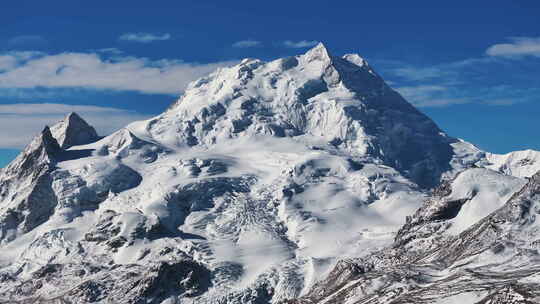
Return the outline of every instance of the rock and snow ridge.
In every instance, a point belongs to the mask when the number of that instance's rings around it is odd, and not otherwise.
[[[467,143],[447,136],[428,118],[404,100],[359,55],[332,56],[321,43],[303,55],[266,62],[248,58],[234,67],[221,69],[192,83],[179,100],[160,116],[136,123],[100,139],[93,128],[75,113],[40,134],[7,168],[0,170],[0,270],[0,300],[68,301],[75,303],[277,303],[290,299],[333,300],[326,293],[342,282],[351,286],[348,298],[360,297],[354,279],[378,263],[346,263],[339,261],[357,259],[394,266],[398,278],[403,267],[397,261],[408,256],[421,256],[469,231],[520,189],[536,169],[540,152],[515,153],[503,156],[486,153]],[[396,282],[371,275],[379,280],[361,292],[377,291],[382,286],[397,288]],[[349,281],[335,280],[335,272]],[[396,256],[381,252],[401,252]]]

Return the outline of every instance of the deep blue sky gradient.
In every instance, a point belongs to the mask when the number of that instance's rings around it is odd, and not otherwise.
[[[15,159],[15,158],[20,152],[19,150],[13,149],[0,149],[0,168],[2,168],[8,164],[11,160]]]

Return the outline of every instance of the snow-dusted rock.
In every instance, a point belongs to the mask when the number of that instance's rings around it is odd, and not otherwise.
[[[54,170],[56,163],[61,156],[62,150],[52,135],[49,128],[45,127],[41,134],[37,135],[18,157],[0,172],[0,243],[8,242],[14,240],[18,235],[26,233],[48,220],[57,202],[56,198],[52,189],[52,179],[50,173]]]
[[[88,144],[98,140],[99,138],[94,128],[85,121],[76,113],[70,113],[61,121],[51,127],[51,133],[61,147],[65,149],[72,147],[72,146]]]

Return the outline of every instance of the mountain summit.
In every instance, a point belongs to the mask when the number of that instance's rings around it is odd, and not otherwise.
[[[222,69],[191,84],[181,99],[164,114],[148,122],[139,128],[147,130],[148,136],[160,141],[189,146],[198,145],[209,145],[231,138],[261,135],[292,138],[306,143],[331,145],[358,157],[369,158],[393,167],[422,186],[428,187],[436,185],[442,173],[450,169],[449,164],[453,154],[451,143],[458,141],[448,137],[427,117],[417,110],[386,84],[359,55],[332,56],[322,43],[302,55],[265,63],[258,60],[245,60],[237,66]]]
[[[333,56],[322,43],[304,54],[267,62],[249,58],[234,66],[220,69],[190,84],[183,96],[164,113],[148,120],[136,122],[100,139],[93,128],[73,113],[37,137],[0,175],[0,302],[151,303],[277,303],[296,298],[301,302],[354,303],[359,296],[370,304],[381,288],[416,291],[433,268],[444,265],[444,257],[411,281],[407,265],[423,266],[413,258],[431,256],[447,244],[462,253],[457,236],[468,231],[526,184],[531,172],[539,170],[538,151],[519,152],[503,156],[486,153],[463,141],[447,136],[429,119],[392,90],[360,55]],[[367,273],[375,280],[366,285],[356,279]],[[530,209],[522,219],[532,223],[534,217]],[[473,234],[467,234],[467,244],[478,243]],[[519,199],[523,206],[532,189]],[[392,273],[390,279],[379,274]],[[383,296],[379,303],[389,303]]]

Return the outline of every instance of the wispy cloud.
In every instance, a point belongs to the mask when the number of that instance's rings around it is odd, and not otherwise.
[[[126,56],[115,56],[108,58],[102,53],[66,53],[50,55],[42,53],[35,53],[23,52],[21,53],[8,53],[0,56],[0,88],[6,89],[59,88],[81,88],[101,90],[134,91],[151,94],[165,94],[176,95],[182,92],[188,83],[215,70],[215,69],[235,63],[234,61],[220,62],[206,64],[188,63],[178,60],[155,60]]]
[[[486,54],[490,56],[512,57],[516,57],[531,56],[540,57],[540,37],[512,37],[508,39],[512,42],[508,43],[496,44],[490,47],[486,50]]]
[[[392,71],[394,75],[403,78],[414,81],[431,79],[436,78],[447,75],[452,72],[448,70],[444,70],[439,67],[416,67],[408,66],[406,67],[402,67],[396,68]]]
[[[490,100],[483,102],[488,105],[499,106],[508,106],[516,104],[522,102],[522,100],[520,99],[497,99],[493,100]]]
[[[127,41],[142,43],[150,43],[156,41],[163,41],[168,40],[172,38],[172,35],[168,33],[160,34],[148,33],[141,32],[137,33],[128,33],[122,34],[119,38],[120,40]]]
[[[313,40],[309,41],[307,40],[295,41],[287,40],[283,42],[283,44],[284,46],[290,48],[303,48],[312,47],[318,44],[320,42],[318,41]]]
[[[105,54],[118,55],[123,54],[123,51],[117,48],[116,48],[110,47],[112,48],[103,48],[95,50],[95,52]]]
[[[22,49],[26,50],[31,49],[39,49],[45,47],[49,44],[47,40],[41,36],[35,35],[23,35],[17,36],[12,38],[7,41],[7,46],[11,49]]]
[[[438,107],[469,103],[499,106],[508,106],[519,103],[538,101],[536,97],[540,92],[540,80],[532,76],[540,67],[540,62],[537,58],[533,58],[525,63],[521,64],[513,60],[509,61],[503,57],[483,56],[484,57],[471,58],[450,62],[419,66],[393,60],[374,60],[375,65],[381,66],[381,74],[393,84],[391,85],[410,102],[418,107]]]
[[[49,103],[47,104],[22,104],[0,105],[0,130],[10,130],[10,132],[0,132],[0,148],[21,148],[30,142],[31,138],[41,131],[45,125],[51,125],[60,120],[70,112],[76,112],[96,128],[99,134],[106,135],[124,126],[133,121],[150,118],[146,115],[140,114],[136,112],[114,108],[93,106],[58,104]]]
[[[246,40],[238,41],[232,44],[232,47],[239,48],[248,48],[261,46],[262,44],[260,41],[248,39],[249,40]]]
[[[411,86],[397,87],[396,90],[407,99],[411,103],[418,107],[439,107],[451,105],[456,104],[462,104],[467,102],[466,99],[448,96],[448,88],[443,86],[435,85],[419,85],[417,86]]]

